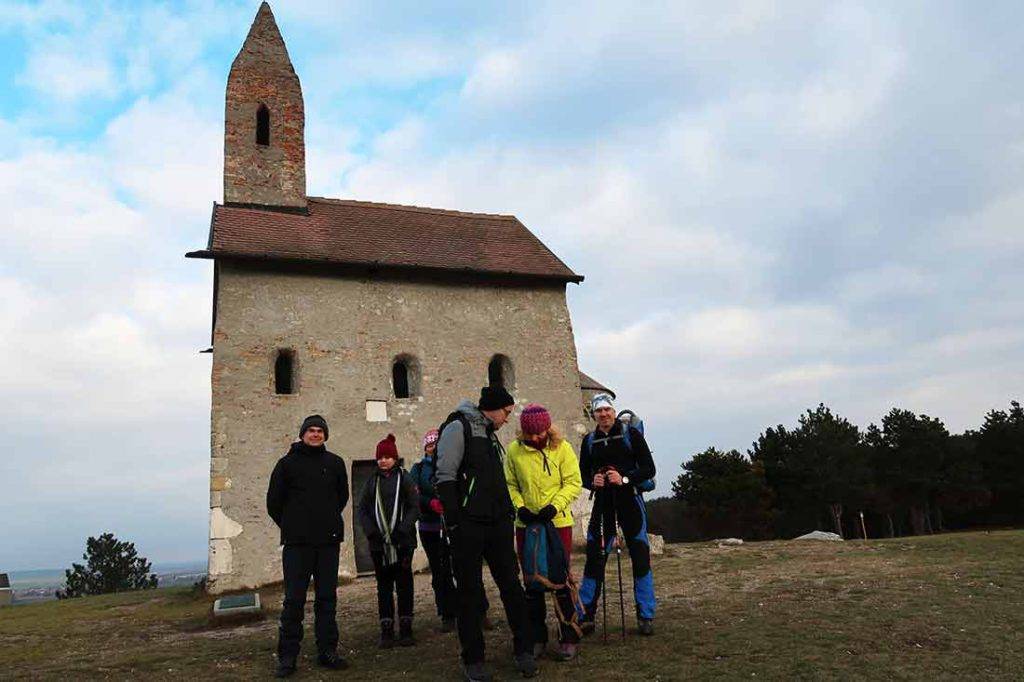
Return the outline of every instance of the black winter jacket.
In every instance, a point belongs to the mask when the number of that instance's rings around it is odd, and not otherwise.
[[[367,538],[371,551],[383,551],[383,533],[376,519],[376,483],[380,481],[382,506],[385,523],[390,521],[395,501],[396,485],[400,486],[398,497],[399,508],[395,527],[392,533],[392,541],[397,548],[414,549],[417,545],[415,530],[415,525],[419,516],[418,497],[415,483],[409,474],[396,465],[387,475],[378,470],[368,478],[360,494],[357,510],[359,522]]]
[[[271,475],[267,493],[267,511],[280,529],[281,544],[329,544],[344,542],[344,526],[342,512],[349,499],[348,478],[344,461],[323,446],[310,447],[300,442],[292,443],[288,453],[278,461]]]

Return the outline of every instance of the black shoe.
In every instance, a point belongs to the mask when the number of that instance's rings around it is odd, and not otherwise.
[[[280,658],[275,673],[275,678],[284,678],[290,676],[296,672],[296,657],[287,657],[285,658]]]
[[[440,632],[445,633],[450,633],[454,631],[456,626],[456,618],[442,618],[440,628]]]
[[[638,628],[639,634],[646,636],[652,636],[654,633],[653,619],[638,618]]]
[[[317,660],[319,666],[335,670],[344,670],[348,668],[349,664],[345,659],[338,655],[336,651],[332,651],[328,652],[323,652],[319,653]]]
[[[523,678],[532,678],[537,674],[538,668],[533,653],[529,651],[514,655],[514,661],[517,669]]]
[[[393,647],[395,642],[394,627],[394,620],[385,618],[380,620],[381,628],[381,633],[379,643],[379,648],[384,649],[389,649]]]
[[[477,663],[463,664],[463,672],[467,682],[490,682],[492,679],[492,675],[486,668],[483,662]]]
[[[400,617],[399,633],[399,637],[397,642],[399,646],[413,646],[416,644],[412,629],[412,617]]]
[[[594,620],[582,620],[579,624],[583,635],[586,636],[592,635],[596,628]]]

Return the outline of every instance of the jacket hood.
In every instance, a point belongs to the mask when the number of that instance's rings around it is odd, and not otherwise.
[[[476,404],[469,400],[464,400],[457,406],[456,410],[466,416],[467,420],[486,426],[490,426],[490,421],[485,417]]]

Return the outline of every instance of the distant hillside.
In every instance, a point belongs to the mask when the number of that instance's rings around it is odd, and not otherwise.
[[[36,569],[23,571],[13,571],[8,573],[16,604],[21,604],[54,599],[56,590],[63,587],[65,578],[64,569]],[[153,572],[157,574],[160,588],[193,584],[205,576],[207,567],[205,561],[192,561],[190,562],[170,562],[154,565]]]

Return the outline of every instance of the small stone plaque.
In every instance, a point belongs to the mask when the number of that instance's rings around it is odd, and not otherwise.
[[[213,613],[215,617],[230,616],[243,614],[258,613],[261,611],[260,595],[254,592],[223,597],[216,600],[213,607]]]

